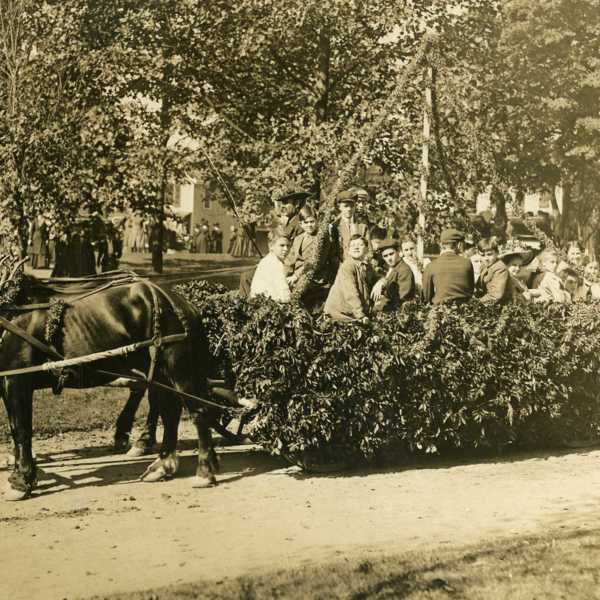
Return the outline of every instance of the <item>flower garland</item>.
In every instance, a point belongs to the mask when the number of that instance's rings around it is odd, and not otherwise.
[[[417,52],[405,67],[392,92],[385,102],[377,117],[373,122],[366,125],[360,135],[360,142],[354,154],[339,174],[326,200],[321,223],[316,241],[316,248],[313,260],[308,262],[303,273],[297,283],[292,294],[292,301],[298,304],[321,267],[325,256],[325,249],[329,234],[330,225],[334,219],[337,196],[355,168],[360,158],[364,153],[367,146],[371,142],[404,91],[409,76],[422,61],[428,48],[435,37],[434,33],[425,35]]]
[[[23,286],[23,282],[24,278],[21,270],[14,278],[5,282],[0,289],[0,311],[5,307],[11,306],[15,304]]]
[[[44,336],[46,343],[57,347],[59,340],[58,336],[62,328],[64,320],[64,315],[67,305],[63,299],[51,299],[50,306],[47,311]]]

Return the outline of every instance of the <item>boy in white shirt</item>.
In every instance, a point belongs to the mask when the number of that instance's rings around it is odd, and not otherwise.
[[[286,275],[286,268],[284,262],[289,252],[291,245],[290,241],[288,237],[277,232],[273,232],[270,236],[269,253],[259,262],[251,284],[249,297],[251,298],[260,294],[267,296],[275,300],[283,302],[289,302],[291,298],[291,294]]]

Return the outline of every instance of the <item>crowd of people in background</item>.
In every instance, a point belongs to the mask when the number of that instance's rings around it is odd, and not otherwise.
[[[220,223],[214,223],[211,227],[207,219],[202,219],[200,223],[196,224],[191,235],[190,246],[190,251],[194,253],[201,253],[205,254],[210,253],[223,253],[223,232],[220,227]]]
[[[365,321],[378,312],[395,310],[404,302],[419,297],[425,302],[435,304],[457,304],[476,298],[484,304],[505,304],[511,302],[557,302],[566,303],[600,299],[600,265],[586,256],[579,242],[570,242],[563,257],[561,251],[549,247],[539,252],[513,243],[501,246],[494,237],[482,239],[476,244],[457,229],[449,228],[442,232],[439,240],[440,256],[421,262],[417,256],[417,244],[413,238],[397,236],[380,222],[372,228],[356,208],[365,193],[361,188],[350,188],[337,196],[338,216],[319,240],[319,214],[308,204],[309,193],[288,194],[277,201],[269,240],[269,253],[260,262],[249,285],[242,280],[240,290],[251,297],[262,294],[283,302],[290,301],[297,289],[301,300],[310,310],[321,310],[333,320]],[[323,246],[317,270],[299,287],[307,266],[312,263],[319,244]]]
[[[34,269],[51,269],[51,277],[81,277],[118,269],[122,254],[153,253],[160,244],[157,220],[135,212],[127,215],[122,214],[106,217],[96,214],[78,217],[68,228],[59,227],[46,217],[39,215],[32,219],[29,226],[28,246],[29,266]],[[164,221],[162,241],[164,252],[179,250],[197,253],[223,254],[223,233],[218,222],[210,226],[205,218],[188,234],[185,226],[181,221],[169,217]],[[239,234],[234,226],[227,251],[231,256],[253,256],[257,251],[248,248],[250,241],[249,235]]]
[[[256,240],[256,224],[230,227],[227,248],[224,244],[224,233],[217,221],[211,224],[204,218],[189,231],[183,221],[168,216],[164,221],[161,241],[160,228],[157,219],[137,212],[104,216],[96,213],[79,217],[67,227],[57,225],[41,214],[30,221],[28,245],[29,266],[36,270],[51,270],[50,277],[85,277],[118,269],[124,254],[151,254],[153,268],[157,269],[159,252],[168,253],[179,251],[207,254],[228,254],[233,257],[251,257],[260,254]]]
[[[60,229],[43,216],[37,216],[30,222],[28,244],[28,253],[31,269],[52,269],[51,273],[53,277],[79,277],[92,275],[117,269],[123,249],[121,230],[122,226],[121,220],[79,218],[67,229]]]

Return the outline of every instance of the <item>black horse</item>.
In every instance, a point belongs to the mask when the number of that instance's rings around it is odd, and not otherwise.
[[[32,453],[32,396],[35,389],[66,387],[84,388],[105,385],[120,377],[138,376],[141,372],[150,379],[149,394],[163,421],[164,431],[159,457],[145,472],[141,479],[153,481],[174,475],[178,465],[176,454],[177,433],[183,400],[197,429],[198,437],[198,464],[193,486],[203,487],[215,484],[218,465],[212,442],[210,425],[217,417],[215,410],[194,398],[208,398],[207,375],[209,348],[195,309],[184,299],[136,276],[128,277],[118,275],[95,278],[90,284],[95,289],[81,293],[85,286],[59,288],[41,284],[33,278],[23,280],[28,306],[0,305],[0,313],[6,317],[0,324],[0,370],[2,374],[0,389],[7,411],[14,447],[15,464],[9,479],[10,490],[4,496],[8,499],[22,499],[31,495],[36,482],[36,469]],[[25,368],[39,366],[51,359],[82,357],[128,346],[129,353],[101,358],[89,364],[49,371],[21,372]],[[58,299],[63,301],[62,325],[54,340],[45,340],[53,305]],[[0,269],[0,299],[9,285],[13,284],[15,272]],[[164,389],[161,385],[174,389],[182,395]]]

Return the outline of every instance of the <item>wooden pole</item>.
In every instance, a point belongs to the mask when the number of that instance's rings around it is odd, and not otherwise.
[[[424,255],[424,240],[423,233],[425,229],[425,216],[423,208],[427,196],[429,172],[430,168],[429,161],[429,152],[431,129],[430,117],[432,108],[432,93],[431,84],[433,75],[431,66],[427,66],[426,71],[423,110],[423,129],[422,152],[421,168],[420,189],[420,201],[418,219],[419,234],[417,240],[417,254],[419,259],[422,260]]]

